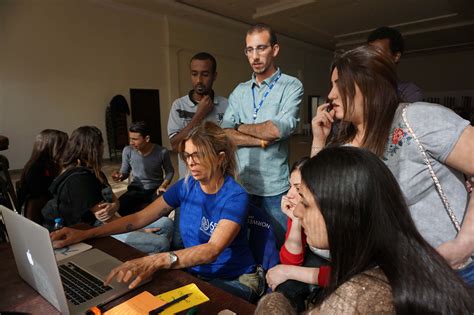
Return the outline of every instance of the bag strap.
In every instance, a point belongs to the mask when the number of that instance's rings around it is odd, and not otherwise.
[[[434,183],[436,189],[447,212],[447,213],[451,220],[457,232],[459,233],[461,227],[459,222],[446,196],[438,178],[435,173],[431,163],[426,152],[426,151],[414,132],[409,123],[407,118],[406,113],[408,106],[408,104],[404,104],[402,111],[402,116],[403,120],[409,131],[412,135],[417,144],[423,158],[424,162],[427,166],[432,179]]]

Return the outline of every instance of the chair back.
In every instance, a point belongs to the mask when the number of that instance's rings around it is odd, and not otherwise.
[[[0,203],[11,209],[17,211],[18,207],[18,202],[16,194],[15,189],[12,182],[9,171],[9,161],[4,155],[0,155]]]
[[[265,211],[251,204],[249,206],[248,222],[249,236],[249,245],[253,254],[256,263],[261,265],[265,271],[266,271],[279,263],[279,252],[276,245],[276,241],[274,233],[272,229],[270,221]]]
[[[24,204],[23,205],[22,210],[22,214],[27,218],[41,225],[43,225],[43,217],[41,211],[49,199],[48,197],[44,196],[40,197],[27,197]]]

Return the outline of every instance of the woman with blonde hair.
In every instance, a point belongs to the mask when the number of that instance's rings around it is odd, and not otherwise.
[[[210,283],[247,300],[254,300],[262,288],[263,280],[256,271],[256,266],[248,244],[247,233],[247,212],[248,194],[235,180],[236,169],[235,146],[222,129],[212,122],[206,122],[191,131],[185,139],[180,143],[181,157],[187,164],[187,176],[169,188],[161,197],[139,212],[119,219],[105,225],[85,231],[75,230],[66,228],[51,234],[54,246],[60,247],[86,239],[137,230],[167,214],[176,207],[180,207],[180,231],[185,249],[161,253],[129,261],[111,271],[107,281],[114,279],[121,282],[131,281],[131,289],[160,269],[175,269],[188,268],[189,272]]]

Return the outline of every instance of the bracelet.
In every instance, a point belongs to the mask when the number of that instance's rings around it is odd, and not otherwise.
[[[324,148],[325,147],[317,146],[312,146],[311,148],[312,150],[316,150],[319,149],[320,150]]]

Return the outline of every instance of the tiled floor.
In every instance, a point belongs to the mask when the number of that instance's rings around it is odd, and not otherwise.
[[[290,167],[293,162],[304,156],[309,154],[310,148],[310,137],[303,135],[294,135],[291,139],[289,153],[290,151]],[[111,179],[111,174],[115,171],[120,169],[120,162],[118,161],[104,160],[103,166],[103,170],[109,180],[114,192],[119,196],[125,191],[128,183],[127,181],[116,183]],[[176,171],[173,181],[176,181],[178,178],[178,160],[177,154],[172,152],[171,157],[173,165]],[[18,180],[20,176],[21,170],[10,171],[13,183]]]

